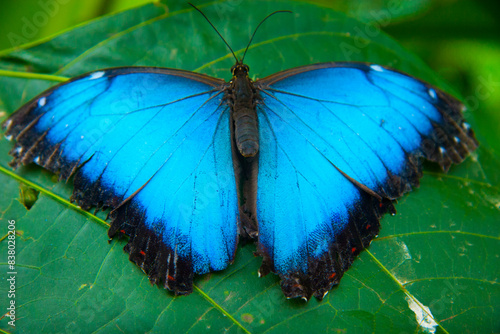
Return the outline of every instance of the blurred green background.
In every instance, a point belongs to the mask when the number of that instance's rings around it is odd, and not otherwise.
[[[401,6],[402,1],[388,0],[369,0],[333,1],[317,0],[321,4],[343,11],[356,18],[366,22],[372,22],[375,27],[379,27],[400,42],[404,46],[418,55],[449,83],[470,108],[480,112],[473,125],[481,135],[479,139],[486,140],[496,156],[500,153],[500,142],[498,133],[500,129],[500,7],[499,1],[453,0],[419,0],[407,1]],[[9,0],[0,2],[0,50],[14,48],[18,45],[43,39],[93,18],[147,3],[152,0],[89,0],[85,1],[69,0],[31,0],[13,1]],[[389,18],[383,14],[392,7],[398,9],[398,13],[392,12]]]

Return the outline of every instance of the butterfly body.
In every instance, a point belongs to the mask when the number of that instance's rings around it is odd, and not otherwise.
[[[4,125],[8,137],[15,139],[13,167],[33,162],[59,174],[63,180],[74,176],[74,200],[85,209],[111,207],[109,237],[124,233],[130,237],[125,249],[133,262],[143,269],[153,283],[160,283],[177,294],[191,293],[194,275],[224,269],[234,259],[239,235],[257,239],[257,252],[264,258],[259,274],[276,273],[281,277],[281,287],[287,297],[322,298],[340,279],[356,257],[379,232],[379,219],[387,212],[394,213],[393,201],[416,186],[421,175],[420,157],[436,162],[445,170],[466,158],[477,146],[473,132],[463,118],[460,101],[417,79],[378,65],[359,63],[324,63],[291,69],[254,82],[248,79],[248,66],[237,62],[230,82],[186,71],[146,67],[106,69],[86,74],[46,91],[19,109]]]
[[[258,119],[256,109],[256,105],[258,98],[258,93],[252,83],[248,76],[249,69],[247,65],[238,63],[232,69],[233,78],[230,83],[230,87],[226,98],[229,102],[231,109],[231,113],[234,124],[235,139],[238,150],[243,157],[254,157],[258,152],[259,142]]]

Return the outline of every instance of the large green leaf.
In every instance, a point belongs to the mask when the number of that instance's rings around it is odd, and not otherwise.
[[[0,181],[3,186],[0,201],[3,235],[9,218],[16,220],[17,236],[16,327],[8,326],[6,317],[0,320],[2,330],[22,333],[33,332],[107,333],[116,332],[217,332],[294,333],[326,331],[355,333],[444,332],[492,332],[499,327],[499,207],[500,199],[497,158],[491,154],[486,143],[469,159],[446,175],[431,165],[427,166],[419,189],[399,201],[397,215],[384,217],[380,236],[359,256],[340,284],[322,301],[286,300],[281,293],[277,276],[256,277],[261,259],[253,256],[255,245],[239,247],[234,264],[224,271],[197,277],[195,291],[188,297],[173,297],[170,293],[150,284],[146,276],[128,260],[122,249],[126,240],[107,241],[105,221],[70,204],[71,184],[56,183],[53,175],[35,166],[23,167],[13,173],[8,166],[10,143],[2,139],[0,147]],[[105,17],[83,25],[38,45],[31,45],[0,54],[0,110],[4,110],[4,118],[31,98],[59,80],[103,67],[135,65],[164,66],[196,71],[227,79],[234,60],[221,41],[200,15],[187,5],[155,3],[129,11]],[[259,1],[197,2],[237,52],[241,52],[254,28],[263,17],[274,10],[291,9],[293,14],[282,14],[268,21],[259,32],[245,60],[257,78],[294,66],[324,61],[357,60],[392,66],[450,90],[430,69],[384,34],[338,12],[305,3]],[[20,183],[27,183],[41,192],[38,199],[29,211],[19,200]],[[0,242],[0,269],[7,273],[7,242]],[[6,300],[6,284],[0,286],[1,300]],[[473,115],[468,116],[473,125]]]

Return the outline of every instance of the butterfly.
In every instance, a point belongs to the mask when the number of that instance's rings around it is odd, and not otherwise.
[[[59,174],[62,180],[74,179],[73,199],[85,210],[110,208],[110,237],[129,235],[125,252],[148,276],[152,283],[159,284],[179,295],[192,293],[194,275],[225,269],[233,261],[240,237],[257,240],[257,254],[264,258],[258,274],[274,273],[280,276],[282,292],[289,298],[323,298],[340,280],[355,258],[379,232],[381,217],[387,212],[395,214],[394,201],[420,183],[422,158],[438,163],[445,172],[454,163],[461,163],[479,144],[462,113],[464,107],[458,100],[439,89],[408,75],[377,64],[346,62],[323,63],[293,68],[254,81],[249,78],[249,67],[235,56],[236,63],[231,69],[232,79],[228,82],[198,73],[168,68],[144,67],[110,68],[87,73],[45,91],[17,110],[3,125],[6,137],[14,141],[12,167],[34,163]]]

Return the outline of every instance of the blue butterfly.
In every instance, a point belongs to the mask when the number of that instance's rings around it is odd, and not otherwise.
[[[74,177],[73,199],[83,208],[111,208],[109,236],[129,235],[125,249],[131,260],[147,273],[150,280],[180,295],[192,292],[193,276],[224,269],[233,261],[239,237],[254,238],[263,260],[259,274],[277,273],[281,279],[281,288],[287,297],[308,299],[313,295],[320,300],[339,281],[354,259],[379,232],[379,220],[386,212],[395,213],[393,201],[418,185],[421,174],[420,157],[435,162],[447,171],[452,163],[461,163],[478,145],[473,132],[462,116],[463,106],[458,100],[435,87],[400,72],[375,64],[348,62],[324,63],[294,68],[254,81],[248,77],[249,67],[237,58],[229,82],[193,72],[165,68],[143,67],[109,68],[85,74],[47,90],[22,107],[4,123],[7,138],[15,140],[12,167],[33,162],[60,175],[65,180]]]

